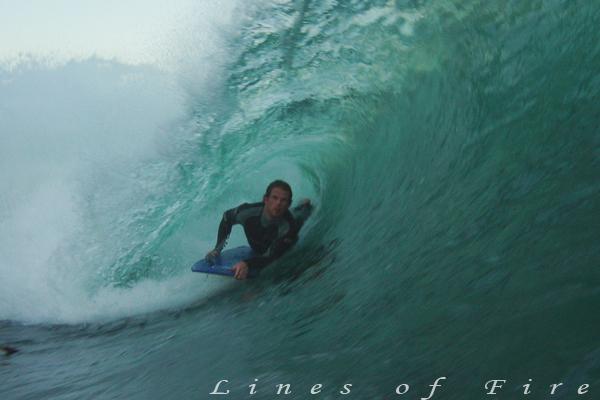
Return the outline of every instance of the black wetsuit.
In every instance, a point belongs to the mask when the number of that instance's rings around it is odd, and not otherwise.
[[[297,240],[299,231],[312,209],[311,205],[298,206],[293,209],[294,215],[288,209],[282,217],[270,221],[263,216],[264,203],[258,203],[245,203],[224,213],[219,228],[215,249],[220,252],[224,247],[234,225],[239,223],[243,226],[249,245],[258,255],[244,261],[248,264],[248,268],[262,268],[280,256],[291,247]]]

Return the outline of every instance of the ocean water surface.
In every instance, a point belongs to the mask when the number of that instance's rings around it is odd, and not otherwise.
[[[10,356],[0,355],[1,399],[59,399],[354,398],[359,399],[426,398],[436,378],[445,376],[433,399],[474,399],[490,397],[484,385],[492,379],[506,380],[496,398],[594,398],[600,391],[600,70],[600,5],[594,1],[305,1],[264,1],[235,6],[226,22],[194,42],[174,43],[173,68],[127,64],[95,57],[51,66],[36,61],[0,68],[0,344],[20,350]],[[243,282],[191,273],[190,266],[213,246],[221,212],[242,202],[259,200],[268,182],[279,177],[292,183],[295,199],[310,197],[317,206],[296,247],[266,270],[260,279]],[[229,396],[209,395],[219,380]],[[291,395],[277,394],[277,384],[290,384]],[[238,228],[229,246],[245,243]],[[317,383],[322,385],[318,394],[309,392]],[[563,384],[550,394],[551,383]]]

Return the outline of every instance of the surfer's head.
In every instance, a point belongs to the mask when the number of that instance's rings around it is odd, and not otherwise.
[[[264,210],[267,216],[271,218],[276,217],[274,218],[281,217],[288,209],[292,200],[292,190],[289,184],[282,180],[275,180],[269,184],[265,192],[263,199],[265,206]]]

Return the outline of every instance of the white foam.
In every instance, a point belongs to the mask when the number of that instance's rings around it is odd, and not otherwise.
[[[130,242],[126,226],[117,223],[138,208],[144,212],[146,195],[154,190],[160,197],[163,167],[169,164],[164,151],[182,130],[176,128],[187,112],[186,100],[190,92],[202,91],[212,83],[227,52],[223,47],[225,27],[234,23],[235,1],[224,7],[217,1],[203,3],[187,15],[189,23],[169,27],[161,31],[170,33],[156,41],[165,52],[155,66],[129,66],[95,57],[79,59],[68,55],[59,62],[54,57],[41,62],[39,55],[25,56],[27,63],[4,59],[13,69],[0,71],[0,270],[3,288],[0,292],[0,318],[29,322],[76,322],[115,318],[185,305],[223,285],[220,280],[198,285],[199,276],[189,273],[189,265],[181,265],[181,273],[161,281],[147,279],[134,282],[132,288],[114,288],[100,276],[140,243]],[[147,166],[156,170],[140,174],[139,166]],[[153,174],[157,177],[156,182],[143,180]],[[176,213],[179,205],[175,202],[169,213]],[[158,223],[156,231],[166,228]],[[131,236],[144,234],[136,231]]]

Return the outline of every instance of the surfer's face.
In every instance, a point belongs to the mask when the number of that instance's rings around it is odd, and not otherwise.
[[[274,187],[271,191],[269,195],[264,197],[265,211],[268,217],[272,218],[280,217],[286,212],[290,205],[290,193],[283,189],[282,188]]]

